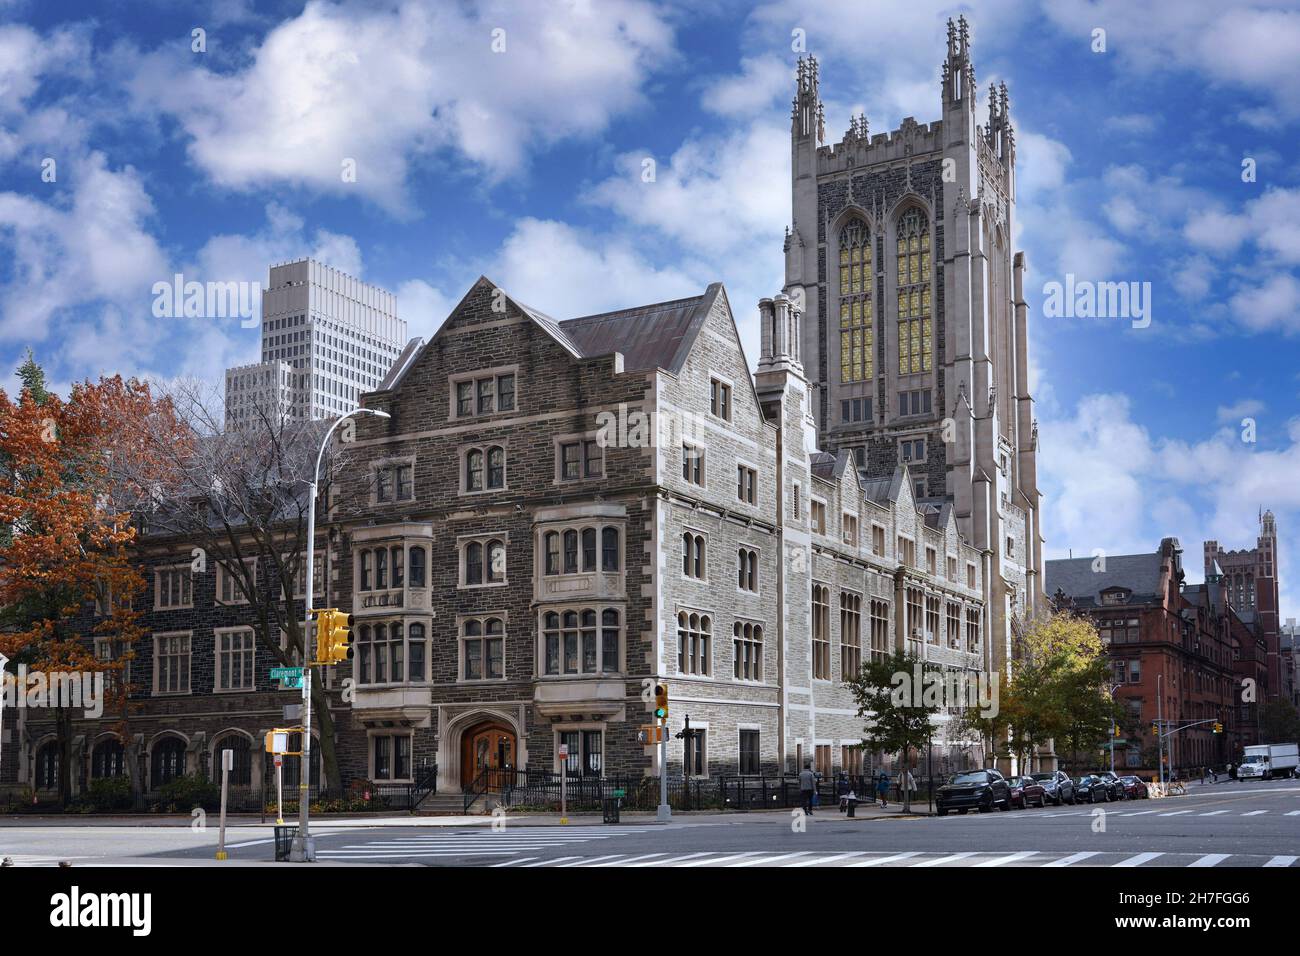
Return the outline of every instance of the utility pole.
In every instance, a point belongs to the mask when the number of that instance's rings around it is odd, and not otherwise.
[[[664,823],[670,822],[672,817],[668,796],[668,748],[667,744],[668,736],[668,691],[666,683],[657,683],[655,688],[656,702],[655,716],[660,735],[660,803],[657,809],[657,822]]]
[[[0,653],[0,771],[3,767],[3,713],[5,701],[6,675],[6,669],[9,659],[4,655]]]
[[[312,611],[314,600],[314,562],[315,508],[318,491],[320,466],[325,450],[334,431],[343,420],[355,415],[369,414],[386,419],[392,417],[386,412],[374,409],[358,408],[336,419],[323,437],[309,488],[305,582],[305,598],[303,644],[303,726],[300,765],[299,804],[299,830],[292,842],[290,856],[291,862],[315,862],[314,842],[309,834],[309,790],[310,780],[312,667],[309,659],[312,631]]]

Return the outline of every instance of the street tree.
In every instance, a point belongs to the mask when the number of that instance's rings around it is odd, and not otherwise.
[[[858,716],[865,719],[863,746],[866,750],[900,754],[904,770],[910,766],[910,755],[928,744],[936,728],[935,717],[941,709],[942,697],[931,690],[942,680],[942,669],[913,655],[898,651],[892,657],[873,660],[862,667],[858,674],[845,682],[855,697]],[[902,787],[904,810],[910,810],[910,792],[906,784]]]

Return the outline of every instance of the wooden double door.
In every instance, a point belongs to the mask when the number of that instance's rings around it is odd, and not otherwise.
[[[477,782],[492,791],[500,790],[516,766],[517,741],[513,732],[505,725],[495,722],[486,722],[470,728],[462,735],[461,782],[463,787],[469,787]]]

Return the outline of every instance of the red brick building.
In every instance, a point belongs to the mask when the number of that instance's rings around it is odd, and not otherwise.
[[[1264,645],[1265,662],[1264,681],[1259,684],[1260,700],[1277,698],[1284,693],[1284,669],[1281,652],[1281,635],[1277,535],[1275,519],[1272,511],[1263,511],[1259,518],[1259,531],[1256,548],[1233,551],[1224,551],[1215,540],[1204,541],[1204,561],[1206,580],[1219,575],[1227,602],[1258,634]]]
[[[1176,538],[1164,538],[1155,553],[1057,560],[1046,562],[1047,591],[1057,607],[1091,616],[1110,652],[1114,674],[1113,694],[1125,709],[1116,743],[1115,768],[1148,775],[1156,773],[1158,748],[1152,724],[1164,720],[1166,728],[1185,727],[1165,739],[1167,767],[1188,771],[1206,764],[1224,764],[1238,752],[1232,707],[1237,630],[1242,629],[1217,583],[1190,587],[1185,586],[1181,547]],[[1214,733],[1214,722],[1222,722],[1224,733]]]

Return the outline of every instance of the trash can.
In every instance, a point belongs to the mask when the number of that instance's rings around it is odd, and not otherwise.
[[[293,839],[297,836],[298,829],[296,826],[274,826],[274,862],[289,862]]]
[[[618,824],[620,821],[620,812],[621,800],[625,794],[625,790],[619,789],[614,791],[608,796],[604,798],[603,805],[603,823],[608,824]]]

